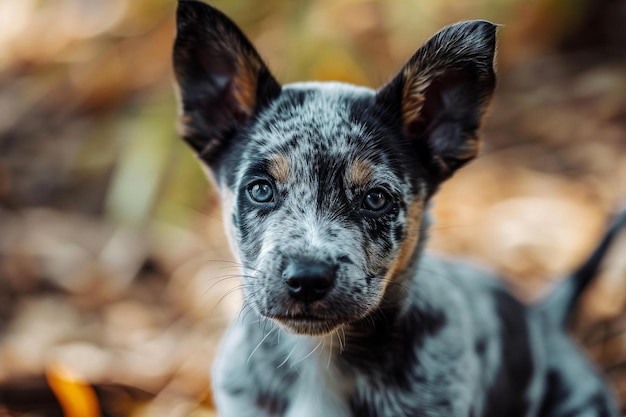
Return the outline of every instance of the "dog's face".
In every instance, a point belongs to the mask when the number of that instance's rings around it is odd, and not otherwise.
[[[398,284],[418,245],[423,207],[440,183],[478,153],[477,131],[481,116],[496,84],[493,69],[495,26],[487,21],[471,21],[446,28],[422,46],[392,81],[378,91],[339,83],[306,83],[280,86],[245,37],[229,19],[213,8],[197,1],[179,1],[178,29],[174,52],[174,64],[181,100],[181,134],[211,172],[220,190],[231,239],[244,268],[243,287],[246,300],[260,315],[273,319],[291,331],[304,334],[326,334],[341,325],[361,319],[378,308],[390,288]]]

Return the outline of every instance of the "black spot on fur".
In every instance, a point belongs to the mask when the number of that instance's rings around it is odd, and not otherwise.
[[[476,342],[475,349],[476,353],[482,357],[484,355],[486,348],[486,341],[483,339],[481,339]]]
[[[337,261],[343,263],[353,265],[351,264],[355,264],[354,263],[350,258],[349,256],[345,255],[338,257]]]
[[[398,225],[394,230],[395,237],[394,235],[394,237],[397,242],[399,242],[403,240],[404,236],[404,229],[402,225]]]
[[[436,401],[435,404],[438,410],[445,411],[451,411],[452,407],[452,404],[451,399],[447,398],[441,398]]]
[[[366,417],[379,417],[375,410],[373,410],[373,404],[367,402],[361,401],[356,398],[352,398],[350,404],[351,411],[353,416]]]
[[[567,399],[570,393],[563,385],[558,373],[554,370],[549,370],[546,377],[546,384],[549,388],[543,400],[540,415],[548,415],[554,412],[558,405]]]
[[[266,410],[268,415],[281,415],[287,410],[288,403],[285,399],[278,396],[264,393],[260,393],[257,397],[256,401],[257,405],[260,409]]]
[[[385,385],[397,387],[401,389],[409,389],[420,376],[406,371],[420,369],[416,353],[427,338],[436,336],[440,330],[446,325],[447,320],[444,314],[438,311],[424,312],[418,315],[412,315],[398,316],[398,309],[389,309],[385,311],[377,311],[354,325],[357,330],[359,340],[346,343],[346,354],[341,357],[351,366],[368,373],[372,362],[378,363],[385,380]],[[366,346],[369,348],[351,351],[349,346]],[[360,326],[367,330],[362,336],[358,331]]]
[[[446,317],[440,312],[432,312],[408,316],[398,317],[396,310],[392,310],[372,315],[363,321],[363,326],[370,328],[367,338],[358,341],[358,345],[368,347],[357,351],[346,351],[344,358],[349,361],[348,367],[361,368],[362,372],[369,372],[373,363],[378,363],[377,369],[381,372],[382,384],[390,390],[397,390],[406,391],[427,382],[423,374],[419,372],[420,366],[417,356],[419,349],[428,337],[435,337],[441,328],[446,325]],[[374,408],[375,404],[364,399],[355,396],[350,399],[352,415],[362,417],[378,417],[379,415]],[[451,407],[451,402],[443,398],[439,404],[443,409]],[[393,328],[389,328],[389,323],[394,323]],[[372,332],[372,322],[376,330]],[[351,346],[349,341],[347,347]]]
[[[543,399],[539,414],[541,416],[548,416],[557,415],[560,417],[577,417],[593,410],[593,415],[599,417],[614,417],[613,412],[609,405],[610,403],[607,392],[603,390],[599,390],[589,398],[581,402],[582,406],[566,409],[568,401],[574,395],[576,395],[577,388],[571,384],[578,382],[570,379],[563,378],[561,374],[553,369],[548,371],[546,378],[546,384],[547,390]]]
[[[501,319],[501,331],[500,338],[502,350],[500,355],[507,360],[502,361],[495,380],[488,394],[484,417],[526,417],[528,406],[526,393],[533,376],[534,366],[525,307],[515,298],[502,290],[494,290],[493,295],[496,305],[496,312]]]

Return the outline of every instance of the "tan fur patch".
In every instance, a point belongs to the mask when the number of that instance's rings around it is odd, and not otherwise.
[[[358,160],[352,164],[348,173],[348,181],[351,186],[365,186],[370,180],[372,176],[372,168],[369,162],[361,160]]]
[[[256,103],[256,95],[258,75],[261,64],[258,60],[251,56],[239,55],[237,57],[237,72],[234,79],[234,97],[243,112],[248,116],[253,113]]]
[[[422,116],[423,107],[426,100],[426,92],[432,81],[441,75],[441,71],[427,69],[423,70],[408,65],[404,70],[403,76],[406,81],[404,85],[402,97],[402,115],[403,125],[407,128],[410,124],[419,120]],[[466,139],[464,143],[446,154],[448,158],[452,157],[460,161],[467,161],[477,156],[479,149],[479,140],[475,137]],[[481,103],[481,114],[486,109],[486,105]],[[448,168],[444,163],[443,167]],[[416,73],[421,72],[421,74]]]
[[[402,98],[402,119],[405,126],[406,126],[420,118],[423,106],[426,98],[425,94],[427,89],[431,82],[432,78],[428,73],[421,75],[416,75],[415,72],[419,70],[408,65],[404,70],[403,76],[406,81],[404,84]]]
[[[408,207],[407,218],[406,235],[404,241],[401,246],[397,256],[385,277],[384,284],[384,288],[386,288],[390,281],[394,279],[399,272],[406,269],[414,252],[420,236],[420,227],[423,210],[423,202],[421,199],[417,199]]]
[[[281,183],[286,183],[290,172],[290,168],[289,159],[285,155],[277,153],[271,156],[269,160],[269,172],[272,177],[277,181]]]

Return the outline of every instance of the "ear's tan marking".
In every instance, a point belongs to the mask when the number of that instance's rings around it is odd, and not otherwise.
[[[237,72],[233,80],[234,88],[234,98],[246,116],[250,116],[253,112],[256,104],[256,99],[258,75],[261,65],[259,61],[253,57],[238,54],[237,57]]]
[[[372,169],[371,165],[368,161],[360,160],[356,160],[351,166],[348,173],[348,184],[351,186],[364,186],[371,180],[372,174]]]
[[[427,90],[433,81],[444,72],[431,69],[421,69],[415,65],[407,65],[403,72],[403,76],[405,81],[403,88],[402,99],[402,119],[405,129],[413,123],[420,120],[426,99]],[[468,137],[460,144],[456,148],[451,150],[454,153],[446,156],[453,157],[461,161],[473,159],[478,154],[479,148],[479,142],[476,136],[472,137]],[[481,116],[485,112],[489,99],[480,104]]]
[[[421,113],[426,99],[426,91],[432,80],[433,76],[426,71],[422,74],[416,74],[420,70],[414,65],[407,65],[403,73],[403,77],[405,81],[403,88],[402,99],[402,118],[404,126],[407,126],[421,117]]]
[[[406,235],[398,253],[383,282],[385,290],[390,281],[394,279],[398,272],[406,270],[414,252],[420,236],[420,230],[421,220],[423,213],[423,201],[419,198],[410,204],[407,212]]]
[[[290,168],[289,159],[283,154],[278,153],[270,156],[269,161],[269,172],[272,177],[277,181],[281,183],[286,183],[290,172]]]

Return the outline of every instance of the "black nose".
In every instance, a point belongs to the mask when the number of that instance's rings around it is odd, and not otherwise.
[[[332,265],[318,261],[296,259],[289,261],[283,272],[283,278],[289,293],[294,298],[309,303],[322,299],[327,294],[334,284],[336,267]]]

